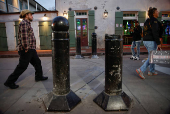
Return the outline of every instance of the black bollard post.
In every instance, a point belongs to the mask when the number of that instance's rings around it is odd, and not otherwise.
[[[131,99],[126,93],[122,91],[122,65],[123,47],[123,40],[122,40],[120,35],[107,35],[106,33],[105,38],[105,91],[104,91],[97,96],[94,100],[94,102],[104,109],[104,110],[109,111],[113,110],[114,111],[124,110],[128,110],[131,104]]]
[[[91,37],[92,35],[92,57],[90,58],[94,59],[98,59],[99,57],[97,55],[97,34],[96,33],[92,33]]]
[[[77,37],[76,42],[76,56],[73,58],[77,59],[81,59],[84,58],[81,54],[81,38],[79,37]]]
[[[47,111],[69,111],[75,107],[81,100],[71,89],[70,91],[70,66],[69,47],[69,32],[68,34],[69,25],[68,21],[66,18],[59,16],[53,19],[52,30],[53,28],[52,37],[52,58],[53,76],[53,90],[44,97],[43,101],[46,107]]]

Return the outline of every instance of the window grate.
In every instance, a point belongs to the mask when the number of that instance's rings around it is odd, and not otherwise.
[[[79,16],[87,15],[87,12],[77,12],[76,15]]]
[[[128,14],[123,14],[123,17],[135,17],[135,13],[126,13]]]

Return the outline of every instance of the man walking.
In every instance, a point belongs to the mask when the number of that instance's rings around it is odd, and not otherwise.
[[[135,22],[135,27],[133,31],[132,29],[133,35],[133,40],[131,46],[132,57],[129,59],[135,60],[139,60],[140,58],[139,59],[140,51],[141,37],[142,32],[142,28],[140,26],[138,21]],[[137,53],[135,56],[135,53],[134,48],[137,47]]]
[[[19,24],[18,39],[18,43],[19,49],[18,47],[18,52],[20,56],[19,61],[19,63],[13,72],[8,78],[4,84],[6,86],[12,89],[15,89],[19,87],[20,86],[15,84],[15,83],[19,77],[27,68],[30,62],[34,67],[35,69],[35,81],[41,81],[49,79],[47,78],[49,77],[44,77],[43,74],[42,70],[41,61],[38,56],[36,50],[36,40],[34,34],[33,29],[30,22],[34,21],[33,20],[33,16],[31,15],[34,13],[26,9],[24,10],[22,10],[20,14],[20,18],[23,18],[22,22]]]

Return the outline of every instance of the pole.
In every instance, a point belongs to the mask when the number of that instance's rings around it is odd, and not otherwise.
[[[70,67],[69,44],[69,35],[68,30],[69,26],[68,21],[66,18],[59,16],[53,19],[52,30],[53,28],[52,37],[52,61],[53,79],[53,88],[52,92],[48,93],[46,97],[43,100],[46,107],[47,111],[69,111],[75,107],[81,100],[71,89],[70,91]]]
[[[94,59],[98,59],[99,57],[97,55],[97,34],[96,33],[92,33],[91,37],[92,35],[92,57],[90,58]]]
[[[81,38],[79,37],[77,37],[76,42],[76,54],[74,58],[76,59],[80,59],[84,58],[81,54]]]
[[[123,41],[120,35],[110,35],[106,34],[105,37],[105,91],[104,91],[97,96],[94,100],[95,104],[96,103],[105,110],[109,111],[113,110],[114,111],[124,110],[128,110],[130,106],[131,102],[131,98],[124,92],[122,90],[122,65],[123,47]]]

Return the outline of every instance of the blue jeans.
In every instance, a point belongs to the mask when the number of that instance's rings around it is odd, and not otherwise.
[[[137,47],[137,57],[139,57],[140,53],[140,47],[141,41],[133,41],[131,45],[131,48],[132,56],[136,56],[135,53],[134,48]]]
[[[143,41],[143,42],[145,46],[148,51],[148,58],[145,62],[140,68],[143,73],[144,73],[149,65],[150,65],[150,72],[154,73],[155,71],[155,64],[151,64],[149,63],[149,59],[150,51],[155,50],[157,50],[157,45],[155,41]]]

